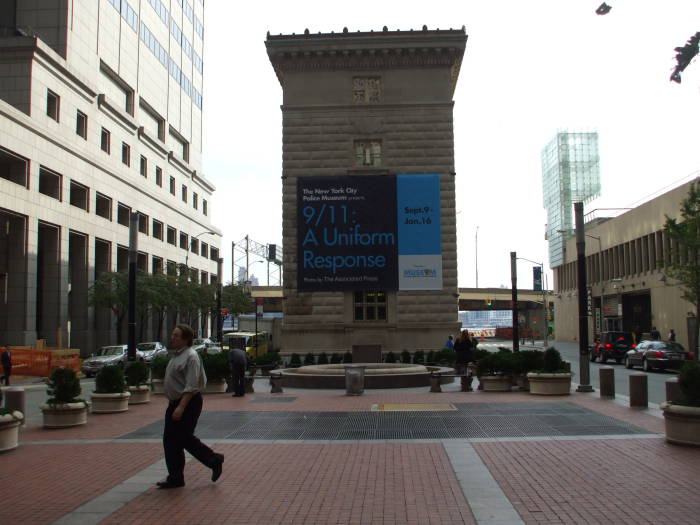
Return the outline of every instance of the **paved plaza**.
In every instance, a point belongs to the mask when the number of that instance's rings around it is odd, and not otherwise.
[[[134,405],[124,414],[91,414],[85,427],[46,431],[35,418],[21,432],[19,449],[0,455],[0,486],[4,487],[3,524],[207,524],[222,523],[259,525],[468,524],[572,523],[697,524],[700,511],[698,481],[700,450],[668,445],[663,438],[663,421],[657,408],[630,409],[622,401],[601,400],[596,393],[547,398],[523,393],[459,392],[458,383],[443,386],[443,393],[430,393],[428,387],[397,390],[367,390],[363,396],[347,397],[343,391],[288,389],[282,394],[271,394],[267,378],[255,381],[255,393],[238,399],[226,394],[206,395],[197,434],[225,457],[223,477],[213,484],[210,471],[194,460],[187,463],[185,488],[165,491],[155,489],[154,483],[166,476],[160,439],[166,399],[156,395],[148,405]]]

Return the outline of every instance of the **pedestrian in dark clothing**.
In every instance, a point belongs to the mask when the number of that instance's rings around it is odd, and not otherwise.
[[[661,339],[661,335],[660,333],[655,326],[652,326],[652,328],[650,334],[650,335],[653,340],[657,340],[657,341]]]
[[[676,340],[676,336],[675,332],[673,328],[671,328],[668,336],[668,340],[672,342],[675,342]]]
[[[454,347],[456,354],[456,370],[459,375],[464,374],[467,364],[472,361],[472,343],[468,332],[464,329],[460,334],[455,342]]]
[[[231,371],[234,392],[231,397],[243,397],[245,394],[245,373],[248,363],[247,355],[245,351],[239,348],[233,348],[229,350],[229,364]]]
[[[170,402],[166,410],[163,443],[168,474],[166,479],[157,483],[158,489],[170,489],[184,486],[185,450],[206,466],[212,469],[211,481],[216,481],[221,475],[224,456],[215,452],[196,437],[194,433],[202,408],[202,391],[206,385],[206,376],[200,357],[192,347],[193,339],[193,329],[187,325],[181,324],[175,327],[171,335],[172,345],[174,352],[167,366],[163,386],[165,394]]]
[[[8,348],[6,347],[2,350],[1,359],[3,370],[3,375],[1,379],[4,379],[4,384],[9,387],[10,383],[10,379],[12,367],[11,354]]]

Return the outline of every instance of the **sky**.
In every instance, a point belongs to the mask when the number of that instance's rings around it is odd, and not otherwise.
[[[475,287],[477,267],[479,287],[510,287],[510,253],[548,265],[547,244],[544,238],[546,213],[543,207],[540,151],[561,130],[599,132],[602,196],[586,205],[585,210],[633,207],[696,176],[700,167],[700,57],[686,69],[681,85],[668,81],[675,62],[675,49],[700,29],[700,2],[689,0],[607,0],[613,9],[605,16],[595,15],[598,0],[552,0],[374,1],[356,0],[345,3],[310,0],[285,1],[269,0],[259,5],[221,0],[208,0],[205,13],[203,173],[217,188],[212,200],[212,221],[223,233],[224,281],[231,280],[231,242],[240,242],[246,235],[260,243],[281,245],[282,91],[263,46],[267,34],[343,31],[380,31],[385,24],[390,30],[466,28],[468,39],[454,98],[454,113],[459,287]],[[518,260],[518,288],[532,288],[532,263]],[[254,264],[249,271],[266,284],[265,264]],[[478,226],[478,263],[475,256]]]

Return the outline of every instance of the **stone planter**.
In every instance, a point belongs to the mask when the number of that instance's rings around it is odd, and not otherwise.
[[[513,384],[513,377],[508,375],[509,376],[483,376],[479,378],[481,385],[483,385],[483,391],[488,392],[510,392]]]
[[[88,407],[86,403],[81,401],[72,403],[50,405],[44,404],[40,406],[43,414],[43,425],[47,428],[62,428],[82,425],[87,423],[87,417]]]
[[[527,374],[517,374],[519,375],[515,376],[516,382],[516,387],[517,385],[519,391],[530,391],[530,387],[529,380],[527,376]]]
[[[143,385],[138,387],[134,386],[129,386],[129,392],[131,395],[128,402],[129,405],[144,404],[150,402],[150,391],[149,386]]]
[[[95,393],[93,392],[91,396],[92,407],[91,410],[92,413],[109,413],[124,412],[128,410],[129,400],[131,396],[130,392],[112,393]]]
[[[529,382],[530,390],[530,394],[541,395],[570,395],[572,373],[528,373],[527,378]]]
[[[700,446],[700,407],[688,406],[665,402],[661,404],[665,420],[666,440],[671,443],[676,444]]]
[[[161,379],[152,379],[151,382],[151,392],[154,394],[164,394],[163,384],[163,380]]]
[[[208,380],[205,388],[203,392],[204,394],[225,393],[227,386],[226,380],[222,379],[220,380]]]
[[[19,411],[15,411],[11,414],[0,415],[0,452],[3,452],[15,449],[18,445],[19,431],[19,427],[22,423],[24,418],[23,414]]]

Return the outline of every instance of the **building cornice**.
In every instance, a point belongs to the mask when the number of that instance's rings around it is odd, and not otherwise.
[[[113,119],[119,125],[132,135],[135,135],[139,127],[137,121],[132,117],[112,104],[107,98],[105,94],[98,94],[98,108]]]
[[[169,152],[167,149],[160,141],[153,138],[149,135],[143,126],[138,128],[138,138],[147,146],[157,154],[163,158],[167,157]]]

